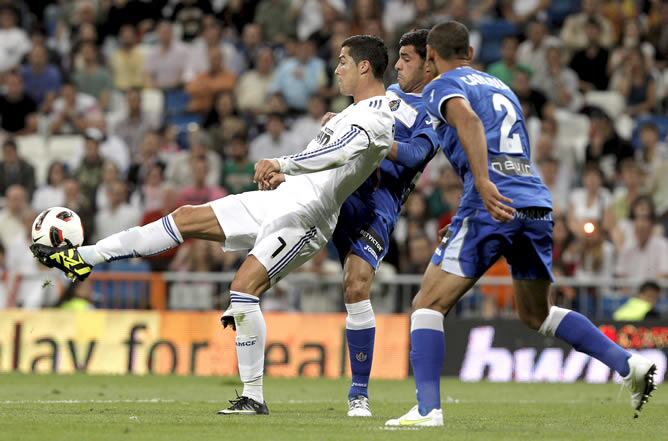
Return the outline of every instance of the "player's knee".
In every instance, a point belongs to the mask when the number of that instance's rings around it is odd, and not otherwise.
[[[438,311],[446,315],[449,311],[453,305],[451,303],[443,301],[443,299],[439,299],[432,296],[424,295],[421,290],[412,300],[412,307],[413,311],[420,309],[430,309]]]
[[[344,299],[345,303],[356,303],[370,298],[370,285],[369,281],[364,278],[357,278],[353,279],[346,279],[344,285]]]
[[[531,329],[538,330],[541,326],[545,320],[546,316],[543,314],[538,313],[534,311],[519,311],[518,314],[521,321]]]

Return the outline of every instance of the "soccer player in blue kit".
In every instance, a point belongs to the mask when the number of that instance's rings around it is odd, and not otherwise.
[[[393,230],[403,203],[426,164],[438,151],[437,139],[423,108],[421,93],[423,87],[435,77],[426,60],[426,43],[428,30],[416,30],[403,35],[399,42],[399,58],[395,65],[398,75],[398,84],[391,85],[386,92],[395,118],[395,141],[387,159],[383,160],[376,174],[372,174],[343,204],[333,239],[343,265],[344,273],[344,300],[347,311],[346,332],[351,365],[352,381],[348,397],[348,417],[372,417],[368,399],[368,384],[372,363],[375,332],[375,319],[370,300],[370,291],[376,269],[386,254],[390,236]]]
[[[610,340],[584,316],[576,312],[547,304],[551,280],[552,222],[550,193],[536,173],[530,161],[530,146],[519,102],[514,93],[499,79],[469,67],[473,55],[467,28],[459,22],[451,21],[436,25],[428,34],[427,58],[439,76],[424,88],[423,97],[445,154],[464,182],[464,191],[458,211],[424,275],[420,290],[413,302],[414,311],[411,317],[411,360],[416,384],[418,404],[402,416],[386,421],[389,426],[442,426],[443,422],[440,398],[440,378],[445,356],[443,317],[502,254],[510,262],[518,317],[529,327],[545,335],[554,336],[602,362],[622,376],[624,384],[631,392],[631,404],[637,415],[653,390],[656,367],[649,359],[628,352]]]

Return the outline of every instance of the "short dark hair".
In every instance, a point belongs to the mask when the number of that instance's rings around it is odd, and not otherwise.
[[[468,56],[469,42],[469,32],[466,26],[456,21],[447,21],[435,25],[428,34],[427,44],[433,48],[440,57],[444,59],[461,58],[465,58]]]
[[[594,16],[588,16],[585,23],[588,26],[592,26],[598,29],[599,31],[602,30],[602,26],[599,20]]]
[[[651,122],[647,122],[643,124],[642,124],[639,130],[642,131],[649,130],[657,134],[659,134],[659,129],[657,125],[655,123]]]
[[[426,29],[418,29],[406,33],[402,35],[399,41],[399,47],[408,46],[412,46],[415,48],[415,52],[423,59],[426,59],[426,51],[427,37],[430,32]]]
[[[2,145],[3,148],[9,147],[16,151],[17,149],[17,144],[14,138],[10,137],[6,139],[5,140]]]
[[[375,36],[367,35],[356,35],[348,38],[342,43],[342,47],[348,47],[350,55],[353,60],[357,64],[365,60],[370,63],[374,77],[379,80],[382,80],[389,61],[387,49],[382,39]]]
[[[639,205],[645,204],[650,208],[649,218],[653,224],[656,220],[656,209],[653,200],[650,196],[642,195],[635,198],[631,203],[629,210],[629,217],[632,221],[636,219],[636,211]]]
[[[649,290],[656,291],[660,291],[661,289],[659,285],[656,281],[652,280],[648,280],[641,284],[641,285],[638,290],[638,292],[643,292]]]

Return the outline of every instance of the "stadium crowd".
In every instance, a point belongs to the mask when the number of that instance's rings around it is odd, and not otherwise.
[[[150,223],[182,204],[200,204],[222,196],[255,189],[252,181],[254,160],[299,152],[319,131],[321,116],[349,105],[349,98],[339,96],[334,76],[340,44],[350,34],[371,34],[383,37],[395,61],[399,36],[412,28],[427,28],[448,18],[465,23],[472,31],[476,68],[489,72],[508,84],[521,100],[531,136],[534,163],[553,195],[555,218],[554,275],[592,281],[626,276],[641,280],[668,279],[668,0],[527,0],[160,0],[98,0],[37,2],[0,0],[0,130],[1,134],[0,193],[5,196],[0,213],[0,271],[6,306],[42,307],[43,297],[18,293],[40,287],[20,288],[21,274],[39,270],[26,245],[35,214],[50,206],[68,206],[82,217],[88,243],[132,225]],[[407,202],[381,271],[421,275],[437,243],[437,231],[452,219],[463,185],[441,154],[430,163]],[[242,256],[221,253],[215,244],[195,242],[137,264],[158,271],[234,271]],[[321,274],[340,274],[336,257],[323,253],[304,269]],[[577,309],[582,299],[575,289],[559,288],[559,299]],[[500,306],[508,300],[502,289],[489,290]],[[496,276],[509,274],[502,261],[491,270]],[[394,69],[387,69],[387,85],[394,81]],[[595,287],[587,291],[595,296],[601,294]]]

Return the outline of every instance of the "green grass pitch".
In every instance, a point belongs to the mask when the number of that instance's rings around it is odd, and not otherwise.
[[[262,441],[337,440],[668,440],[668,396],[658,390],[639,418],[633,420],[626,390],[619,394],[619,385],[462,383],[452,379],[444,379],[442,386],[446,426],[441,428],[385,430],[384,420],[400,415],[415,403],[413,381],[376,381],[371,383],[371,400],[374,417],[369,419],[348,419],[345,415],[348,380],[300,379],[265,379],[265,396],[272,415],[251,417],[223,417],[215,414],[240,387],[236,379],[211,377],[139,376],[28,375],[0,374],[0,439],[4,441],[173,440],[203,441],[244,440]]]

